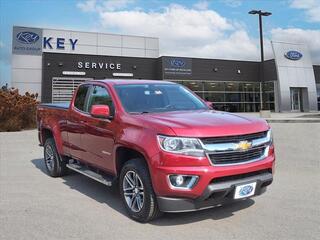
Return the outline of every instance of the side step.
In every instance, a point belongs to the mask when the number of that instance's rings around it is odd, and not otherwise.
[[[100,174],[93,171],[88,168],[88,167],[73,163],[68,163],[66,166],[70,169],[86,176],[103,184],[107,186],[112,186],[113,180],[113,178],[112,177],[105,174]]]

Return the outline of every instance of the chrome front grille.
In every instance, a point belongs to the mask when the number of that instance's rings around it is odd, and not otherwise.
[[[271,130],[262,132],[250,134],[236,136],[218,137],[213,137],[209,138],[201,139],[202,144],[205,150],[207,156],[213,165],[233,165],[247,163],[256,161],[264,159],[268,154],[269,150],[269,146],[272,141]]]
[[[212,163],[216,165],[223,164],[234,164],[251,161],[257,159],[259,159],[264,153],[266,147],[262,147],[258,148],[254,148],[246,151],[239,151],[237,152],[235,151],[223,153],[209,153],[208,155]]]
[[[241,135],[231,136],[216,137],[202,138],[201,140],[203,144],[213,144],[224,143],[237,142],[245,140],[250,141],[254,139],[263,138],[267,136],[268,131],[265,131],[261,132],[250,134]]]

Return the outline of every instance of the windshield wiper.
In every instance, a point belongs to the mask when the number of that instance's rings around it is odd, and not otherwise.
[[[141,112],[129,112],[132,114],[144,114],[151,113],[147,111],[143,111]]]

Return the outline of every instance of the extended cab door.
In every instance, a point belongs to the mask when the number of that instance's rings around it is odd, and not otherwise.
[[[74,105],[71,104],[67,124],[67,129],[68,139],[67,143],[71,157],[76,159],[81,160],[83,155],[84,150],[82,146],[81,140],[81,136],[85,131],[85,126],[82,118],[86,115],[85,111],[87,100],[89,93],[90,85],[80,85],[77,91],[74,101]]]
[[[116,123],[113,119],[105,119],[92,117],[89,113],[83,119],[85,126],[85,131],[81,138],[82,146],[84,150],[83,154],[83,158],[88,162],[94,165],[107,171],[112,172],[113,166],[112,159],[115,135]],[[92,85],[89,94],[86,112],[90,113],[91,109],[93,105],[108,105],[112,116],[114,116],[115,110],[112,98],[107,89],[104,85],[96,84],[98,85]]]

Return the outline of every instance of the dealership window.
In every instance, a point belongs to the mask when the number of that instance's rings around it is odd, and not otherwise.
[[[260,110],[260,102],[261,88],[265,89],[265,93],[263,97],[266,107],[270,110],[274,110],[274,81],[262,83],[258,82],[240,82],[228,81],[224,82],[208,81],[196,81],[184,80],[182,81],[174,81],[187,87],[198,95],[204,100],[213,102],[215,109],[220,110],[232,112],[256,112]]]
[[[262,85],[264,92],[263,99],[265,103],[267,109],[272,110],[276,109],[275,108],[275,97],[274,90],[275,86],[274,81],[270,81],[262,84]]]

